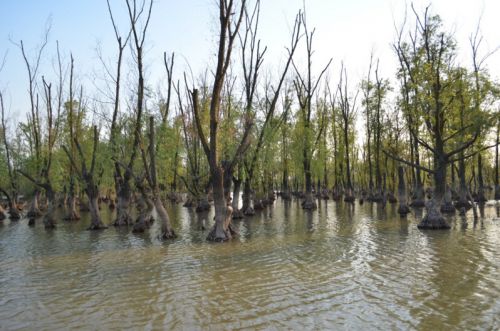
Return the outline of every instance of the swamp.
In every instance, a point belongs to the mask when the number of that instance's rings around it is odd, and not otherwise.
[[[499,72],[498,21],[490,18],[496,3],[486,0],[482,12],[474,5],[456,4],[460,23],[446,21],[452,11],[438,12],[449,0],[407,4],[397,10],[382,0],[378,5],[361,0],[353,4],[275,0],[230,0],[179,2],[144,0],[91,0],[80,4],[0,4],[0,13],[13,12],[0,25],[9,35],[0,39],[0,330],[134,329],[231,330],[338,330],[495,330],[500,328],[500,87]],[[393,16],[377,23],[363,13],[371,11]],[[337,45],[331,39],[333,34],[347,35],[350,45]],[[50,14],[42,30],[34,24],[48,9]],[[349,29],[335,30],[335,18]],[[80,48],[91,38],[92,52]]]

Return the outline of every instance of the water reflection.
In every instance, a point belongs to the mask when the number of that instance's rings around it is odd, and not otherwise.
[[[40,219],[31,229],[25,220],[0,223],[0,329],[60,329],[73,328],[96,329],[237,329],[241,328],[268,329],[498,329],[500,322],[500,285],[498,281],[500,225],[498,220],[499,206],[485,206],[481,212],[480,225],[473,227],[472,211],[464,218],[457,215],[449,219],[453,228],[449,231],[420,231],[415,226],[423,211],[416,210],[405,218],[398,217],[396,205],[381,206],[367,202],[362,205],[331,201],[318,201],[318,209],[313,212],[303,211],[298,200],[286,201],[278,200],[254,216],[233,222],[240,233],[240,238],[226,244],[209,244],[204,240],[213,222],[213,212],[198,213],[180,206],[170,206],[169,212],[180,239],[165,243],[157,239],[159,225],[156,221],[149,232],[136,235],[125,229],[113,228],[98,232],[85,231],[89,221],[86,213],[80,222],[68,223],[61,221],[55,231],[45,231]],[[103,214],[111,222],[114,213],[103,209]]]

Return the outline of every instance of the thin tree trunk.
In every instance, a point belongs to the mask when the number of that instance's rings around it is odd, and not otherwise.
[[[404,169],[401,165],[398,168],[398,198],[399,202],[398,213],[402,216],[403,216],[407,215],[410,211],[409,207],[407,203],[407,195],[405,182],[404,173]]]

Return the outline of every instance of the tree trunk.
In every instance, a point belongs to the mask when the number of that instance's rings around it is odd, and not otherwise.
[[[211,193],[206,193],[201,196],[203,197],[198,198],[196,210],[197,213],[209,211],[211,206],[208,199],[208,195]]]
[[[15,221],[20,219],[21,217],[21,215],[18,207],[17,204],[12,202],[9,206],[9,217],[11,221]]]
[[[302,204],[302,208],[308,210],[313,210],[317,208],[317,206],[316,202],[312,193],[312,180],[311,175],[310,166],[309,162],[304,161],[305,175],[305,198]]]
[[[415,159],[415,163],[417,166],[415,170],[415,176],[414,191],[412,196],[412,200],[409,206],[416,207],[425,207],[425,199],[424,188],[422,183],[421,170],[417,167],[420,166],[420,157],[419,152],[418,143],[415,138],[413,147]]]
[[[93,193],[95,192],[89,193],[87,191],[89,202],[89,210],[91,218],[91,223],[88,229],[86,230],[100,230],[108,228],[103,223],[101,219],[98,203],[98,195]]]
[[[159,220],[161,224],[161,238],[164,239],[173,239],[177,237],[171,225],[170,220],[168,214],[160,197],[158,195],[154,198],[153,202],[158,215]]]
[[[130,182],[127,177],[127,173],[128,169],[126,169],[123,178],[119,173],[115,174],[115,184],[117,191],[117,217],[113,225],[116,226],[127,226],[132,224],[132,219],[130,215],[130,204],[132,192],[131,193]],[[115,166],[118,167],[118,165]]]
[[[441,206],[441,212],[444,213],[452,214],[455,213],[455,208],[453,205],[452,198],[452,194],[451,189],[449,185],[446,185],[446,189],[443,202]]]
[[[240,179],[235,179],[233,180],[234,184],[233,195],[232,205],[233,211],[232,218],[235,219],[241,219],[244,217],[242,209],[239,209],[240,193],[242,180]]]
[[[0,203],[0,221],[5,220],[7,216],[6,217],[6,212],[2,205]]]
[[[48,188],[47,190],[46,188],[46,193],[48,201],[48,208],[43,220],[45,228],[48,229],[54,229],[56,226],[56,222],[54,218],[54,214],[56,209],[56,203],[54,191],[53,192],[52,188]]]
[[[440,211],[441,206],[445,194],[446,186],[446,161],[442,160],[444,152],[435,155],[435,164],[436,166],[434,172],[434,194],[431,200],[426,205],[426,215],[418,225],[418,229],[449,229],[450,225],[445,220]],[[435,149],[439,150],[438,145]]]
[[[213,189],[215,213],[215,223],[207,238],[208,241],[223,242],[231,239],[236,233],[231,225],[232,217],[232,207],[227,202],[224,192],[224,181],[223,177],[224,175],[223,170],[219,165],[212,174],[213,176]]]
[[[77,200],[74,187],[74,178],[72,175],[70,178],[70,186],[69,193],[68,202],[66,205],[66,214],[64,218],[64,220],[71,221],[79,220],[80,218],[79,212],[77,208]]]
[[[500,119],[498,122],[496,136],[495,158],[495,196],[494,194],[495,200],[500,200],[500,190],[499,169],[499,154],[500,134]]]
[[[484,204],[487,200],[486,196],[485,195],[485,190],[483,176],[482,158],[481,153],[478,153],[478,181],[477,202],[481,204]]]
[[[249,178],[246,178],[244,182],[244,183],[243,204],[242,209],[245,216],[250,216],[255,215],[255,212],[253,204],[253,195]]]
[[[402,216],[403,216],[407,215],[410,211],[409,207],[407,203],[407,195],[405,182],[404,173],[404,169],[401,165],[398,168],[398,198],[399,202],[398,213]]]
[[[40,191],[39,189],[35,189],[34,196],[33,196],[29,211],[28,210],[27,217],[30,218],[36,218],[41,216],[42,214],[39,208],[39,201]]]
[[[139,211],[139,215],[132,229],[132,232],[137,233],[142,233],[149,229],[151,225],[154,221],[152,214],[154,209],[153,201],[149,198],[143,188],[138,188],[141,193],[141,197],[138,204],[137,208]]]
[[[460,158],[458,162],[459,166],[458,172],[459,180],[458,200],[455,204],[455,207],[458,209],[464,208],[466,210],[471,208],[472,206],[469,201],[468,196],[468,190],[466,182],[465,165],[465,161],[463,158],[463,153],[460,153]]]

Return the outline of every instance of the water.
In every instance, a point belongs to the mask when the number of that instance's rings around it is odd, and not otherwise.
[[[240,329],[383,329],[455,329],[480,330],[500,328],[500,223],[497,207],[486,207],[478,224],[465,223],[457,216],[450,231],[423,232],[417,229],[414,215],[403,221],[395,212],[396,206],[388,205],[386,209],[370,204],[350,206],[340,203],[322,201],[316,212],[304,212],[297,201],[286,204],[279,199],[273,207],[258,213],[255,217],[234,222],[242,235],[228,244],[213,244],[205,242],[207,231],[200,230],[201,223],[212,224],[213,214],[199,215],[180,206],[170,206],[169,211],[180,239],[165,244],[157,240],[158,224],[148,233],[136,235],[127,230],[111,228],[101,232],[85,231],[89,218],[76,223],[59,222],[57,231],[45,231],[40,219],[34,228],[28,227],[27,220],[0,223],[0,330],[28,329],[45,330],[68,329],[197,329],[229,330]],[[104,216],[110,221],[110,212],[103,210]]]

